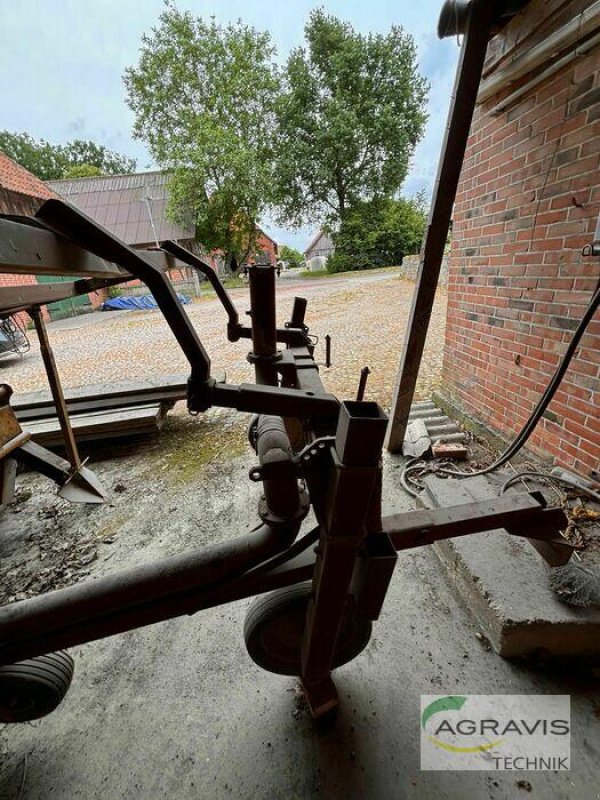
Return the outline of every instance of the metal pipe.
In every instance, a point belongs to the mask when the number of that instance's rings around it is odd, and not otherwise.
[[[309,604],[301,649],[301,677],[306,697],[312,714],[318,717],[337,703],[335,688],[330,678],[337,638],[340,630],[357,557],[366,536],[371,507],[380,486],[381,451],[388,418],[375,403],[347,402],[341,406],[333,454],[333,468],[329,474],[328,501],[317,554],[317,564],[314,571],[311,600]]]
[[[207,278],[224,308],[228,317],[228,339],[231,341],[236,341],[240,338],[239,333],[240,324],[237,310],[233,303],[229,294],[223,285],[215,271],[211,266],[195,255],[174,241],[169,240],[163,243],[162,249],[169,254],[178,259],[202,274]]]
[[[248,269],[251,310],[253,352],[248,355],[248,360],[255,365],[256,383],[274,386],[278,384],[277,372],[274,362],[278,359],[276,325],[275,276],[275,269],[271,266],[253,265]]]
[[[357,391],[356,401],[359,402],[363,401],[367,382],[370,371],[368,366],[366,366],[361,369],[359,384]]]
[[[250,534],[197,551],[168,558],[105,578],[88,582],[12,605],[0,610],[0,659],[14,657],[13,645],[15,641],[35,649],[38,635],[43,634],[51,649],[82,643],[88,640],[96,622],[100,621],[100,628],[108,635],[162,619],[159,600],[173,595],[180,596],[189,592],[197,592],[255,566],[290,546],[297,535],[305,510],[301,502],[290,443],[281,418],[267,415],[259,419],[257,427],[257,450],[261,467],[265,470],[263,524]],[[53,633],[60,639],[61,644],[51,638]],[[7,646],[11,656],[5,656]]]
[[[46,200],[38,211],[36,217],[43,221],[46,226],[88,251],[120,266],[133,276],[143,281],[152,293],[169,326],[191,367],[193,384],[203,384],[210,378],[210,359],[189,319],[181,305],[170,282],[161,270],[153,264],[148,254],[133,250],[104,228],[72,206],[57,199]]]
[[[334,395],[310,390],[305,391],[292,388],[277,387],[248,384],[233,385],[225,384],[214,384],[211,395],[211,404],[215,406],[234,408],[240,411],[256,413],[281,415],[285,417],[305,418],[330,417],[336,418],[339,410],[339,402]]]
[[[300,496],[290,441],[282,418],[274,415],[261,415],[258,420],[256,428],[257,442],[257,453],[263,472],[263,482],[265,501],[269,513],[284,519],[294,518],[300,509]]]
[[[308,299],[296,296],[294,299],[292,314],[290,323],[288,323],[289,327],[301,328],[302,330],[305,326],[305,317],[307,306],[307,300]]]
[[[166,559],[48,593],[3,607],[0,611],[0,663],[11,663],[61,648],[74,646],[96,639],[155,623],[182,613],[191,613],[202,606],[197,595],[216,587],[220,582],[237,576],[286,549],[294,541],[300,526],[299,520],[284,527],[264,524],[249,534],[230,541]]]
[[[39,341],[41,354],[63,438],[64,444],[68,459],[73,470],[81,468],[81,461],[71,424],[58,371],[44,321],[39,306],[35,306],[29,312],[35,326]]]

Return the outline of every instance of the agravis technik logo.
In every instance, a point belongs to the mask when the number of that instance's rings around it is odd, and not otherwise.
[[[446,696],[421,696],[421,769],[428,770],[563,770],[570,768],[570,697],[562,695],[444,695]]]

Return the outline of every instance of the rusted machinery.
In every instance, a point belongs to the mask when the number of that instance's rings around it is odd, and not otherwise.
[[[358,655],[369,641],[371,626],[380,613],[399,550],[421,546],[440,539],[503,527],[516,535],[526,535],[555,564],[569,558],[570,548],[558,534],[565,521],[562,510],[546,508],[540,495],[529,494],[432,511],[425,510],[385,517],[381,515],[381,451],[388,418],[376,403],[360,401],[340,402],[323,388],[305,320],[306,302],[297,298],[291,320],[281,329],[275,324],[275,271],[270,265],[249,268],[251,327],[240,324],[236,310],[214,273],[211,278],[226,311],[228,340],[250,339],[253,347],[247,358],[255,365],[256,384],[229,385],[213,380],[208,356],[155,256],[134,251],[72,207],[51,199],[37,213],[44,230],[11,220],[9,224],[23,229],[45,265],[53,248],[69,247],[70,264],[79,270],[107,271],[123,270],[121,281],[134,276],[147,283],[190,365],[188,408],[194,415],[216,405],[254,413],[248,435],[259,459],[249,478],[263,485],[258,511],[261,525],[252,532],[220,544],[18,602],[0,609],[0,715],[3,720],[31,719],[52,710],[68,688],[71,666],[68,656],[58,650],[248,596],[271,593],[255,601],[246,619],[245,638],[251,657],[266,670],[300,676],[312,714],[319,716],[336,706],[337,698],[330,671]],[[174,243],[164,244],[164,252],[203,272],[209,267]],[[14,426],[5,392],[2,416],[15,446],[26,447]],[[319,525],[297,539],[310,505]],[[73,283],[73,291],[87,291],[88,280]]]
[[[453,537],[501,528],[529,539],[551,564],[566,563],[572,550],[559,531],[567,524],[562,510],[547,507],[538,493],[507,496],[491,501],[382,517],[381,504],[382,482],[381,452],[388,418],[377,404],[361,400],[341,402],[322,386],[305,318],[306,301],[296,298],[292,319],[283,327],[276,327],[274,267],[249,267],[250,326],[241,325],[234,305],[210,267],[175,243],[166,243],[159,253],[136,252],[72,207],[55,199],[43,204],[35,220],[0,219],[0,270],[73,275],[73,282],[4,290],[0,303],[0,315],[31,308],[42,339],[43,322],[35,310],[45,303],[139,277],[153,294],[190,367],[187,402],[190,413],[198,414],[216,405],[253,413],[248,436],[259,460],[249,479],[263,484],[258,510],[260,524],[250,534],[234,537],[224,543],[127,570],[0,608],[0,710],[0,720],[17,721],[40,717],[55,708],[68,689],[73,664],[62,649],[246,597],[260,595],[248,612],[244,634],[250,656],[263,668],[278,673],[299,676],[312,714],[319,718],[338,705],[332,670],[356,657],[368,643],[373,623],[379,616],[395,566],[397,552]],[[229,385],[213,379],[208,355],[164,273],[171,257],[207,275],[226,311],[228,340],[251,339],[249,358],[255,369],[256,384]],[[494,21],[488,0],[478,0],[460,19],[468,27],[456,102],[472,109],[487,39]],[[444,195],[440,216],[431,220],[428,238],[431,263],[442,253],[455,185],[449,180],[435,191]],[[311,506],[318,524],[299,537],[303,520]],[[13,424],[5,392],[0,419]],[[14,454],[31,443],[0,443]],[[412,371],[418,368],[417,349],[410,349]],[[445,147],[448,158],[454,163],[462,154]],[[81,469],[76,451],[71,453],[71,468]],[[474,74],[466,69],[470,60],[479,63]],[[21,433],[12,426],[12,440]],[[469,26],[476,20],[473,37]]]

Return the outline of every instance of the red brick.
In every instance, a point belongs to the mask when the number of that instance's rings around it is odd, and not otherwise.
[[[444,377],[449,390],[488,423],[509,435],[521,426],[549,381],[598,280],[598,260],[582,258],[581,249],[593,237],[600,206],[599,168],[600,138],[594,116],[585,110],[565,117],[565,104],[572,99],[569,111],[575,109],[577,83],[588,92],[592,89],[591,74],[599,85],[596,50],[542,83],[533,94],[497,118],[488,115],[493,102],[476,109],[467,151],[468,160],[459,187],[449,283],[449,308],[453,308],[453,294],[477,319],[466,319],[465,312],[454,311],[444,351]],[[561,422],[543,421],[530,440],[531,448],[549,455],[565,466],[585,472],[597,467],[600,450],[600,420],[597,409],[600,380],[600,318],[592,321],[551,405]],[[544,4],[538,2],[522,12],[525,21],[528,14],[544,15]],[[549,18],[544,24],[545,35],[551,34],[558,24]],[[469,270],[459,281],[453,279],[453,273],[468,264]],[[517,59],[526,45],[519,45],[505,57]]]

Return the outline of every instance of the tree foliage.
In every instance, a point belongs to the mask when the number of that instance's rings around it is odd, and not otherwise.
[[[207,21],[179,11],[168,2],[157,25],[143,38],[139,63],[125,72],[128,103],[135,115],[134,135],[145,142],[160,167],[171,172],[169,214],[177,223],[195,225],[197,238],[207,247],[220,249],[240,260],[254,249],[257,233],[257,221],[271,200],[274,132],[274,105],[279,89],[279,80],[274,61],[274,49],[269,35],[238,22],[221,27],[213,18]]]
[[[117,174],[133,172],[136,168],[136,161],[91,141],[77,139],[62,145],[53,145],[42,139],[37,140],[26,133],[18,133],[2,130],[0,134],[0,149],[9,157],[42,180],[53,180],[69,177],[82,177],[76,173],[85,167],[84,174]]]
[[[87,164],[80,164],[68,168],[62,177],[65,179],[73,179],[77,178],[101,176],[103,174],[101,168]]]
[[[290,268],[296,268],[301,267],[304,263],[304,255],[298,250],[287,245],[282,245],[279,249],[280,259],[287,263]]]
[[[418,194],[414,199],[382,199],[354,204],[348,211],[338,232],[332,234],[336,252],[327,260],[327,271],[336,272],[399,265],[405,255],[418,253],[424,236],[427,220],[426,202],[423,194]]]
[[[281,145],[277,167],[277,181],[283,221],[294,224],[326,218],[335,225],[343,220],[348,209],[358,202],[390,197],[399,191],[407,172],[411,156],[424,131],[426,119],[425,106],[429,83],[418,73],[414,40],[401,27],[393,26],[388,34],[359,34],[348,24],[318,9],[312,12],[305,29],[306,47],[293,50],[287,62],[284,89],[278,104],[278,117]]]

